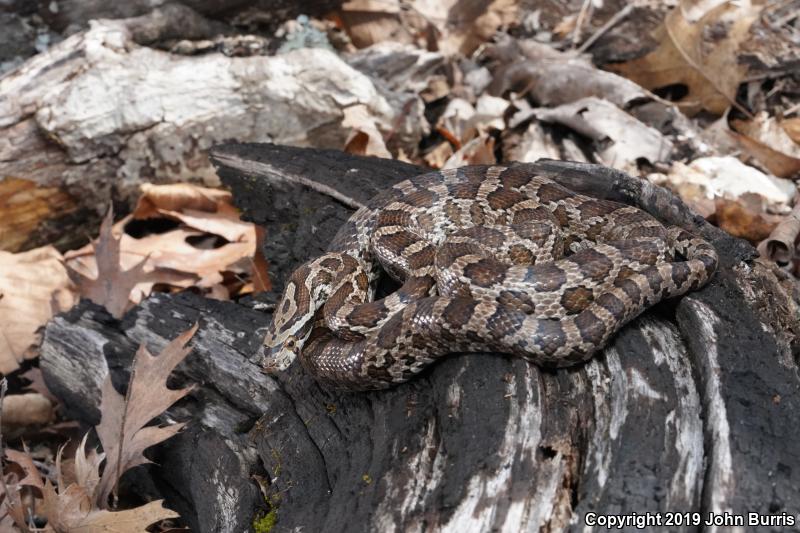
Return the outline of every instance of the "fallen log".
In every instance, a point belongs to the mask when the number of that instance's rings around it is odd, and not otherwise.
[[[151,47],[163,41],[209,37],[224,32],[224,24],[206,19],[184,6],[167,5],[146,15],[124,19],[95,21],[87,30],[75,33],[0,78],[0,249],[16,251],[52,243],[62,250],[81,247],[89,237],[86,229],[95,226],[111,201],[132,208],[142,183],[188,181],[217,185],[218,180],[206,152],[211,146],[231,138],[339,148],[344,145],[351,128],[342,123],[347,107],[363,106],[366,120],[373,120],[385,131],[400,130],[409,146],[418,146],[425,121],[398,115],[388,103],[397,93],[377,88],[373,81],[326,48],[303,48],[272,56],[229,57],[212,49],[203,54],[185,56]]]
[[[669,513],[758,513],[780,517],[800,513],[800,459],[795,444],[800,436],[797,353],[797,308],[775,270],[755,259],[753,248],[704,222],[667,191],[616,171],[586,164],[542,160],[531,167],[581,191],[634,203],[671,223],[681,224],[711,240],[720,252],[721,268],[708,286],[681,299],[660,304],[624,328],[601,354],[577,368],[549,372],[508,356],[484,354],[452,355],[407,384],[382,392],[346,393],[320,388],[298,364],[276,377],[261,374],[255,355],[271,315],[252,307],[268,308],[276,293],[248,303],[218,302],[190,294],[152,296],[119,322],[86,301],[47,324],[40,361],[45,380],[71,414],[86,423],[96,423],[100,379],[108,365],[118,385],[124,383],[134,349],[142,341],[154,353],[197,320],[200,324],[193,352],[176,370],[175,383],[197,382],[196,391],[166,415],[190,422],[187,431],[156,448],[153,459],[162,466],[148,471],[147,486],[163,495],[194,531],[243,531],[269,510],[277,531],[400,531],[409,530],[522,531],[583,529],[594,514]],[[255,144],[220,146],[211,152],[222,182],[230,187],[245,217],[267,228],[265,256],[270,259],[274,290],[279,293],[289,272],[302,261],[319,253],[355,207],[386,186],[421,172],[413,165],[328,151]],[[700,528],[684,523],[666,529],[693,532]],[[781,531],[780,523],[763,530]]]

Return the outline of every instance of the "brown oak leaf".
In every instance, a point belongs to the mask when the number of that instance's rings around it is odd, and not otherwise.
[[[168,344],[158,356],[153,356],[142,344],[134,358],[128,390],[124,397],[115,390],[109,375],[103,384],[101,406],[101,421],[96,429],[106,457],[106,463],[98,487],[96,503],[101,508],[107,507],[109,496],[124,471],[149,461],[143,454],[144,450],[175,435],[185,425],[180,423],[162,427],[145,425],[191,391],[191,387],[180,389],[169,389],[165,384],[172,371],[191,351],[185,346],[197,330],[196,325]]]
[[[132,290],[139,282],[146,280],[147,275],[144,271],[145,257],[129,270],[122,270],[120,250],[120,239],[112,234],[113,209],[110,208],[101,225],[99,236],[94,248],[97,266],[97,277],[92,279],[70,267],[71,276],[79,287],[80,294],[98,304],[103,305],[115,318],[121,318],[131,303],[129,298]]]

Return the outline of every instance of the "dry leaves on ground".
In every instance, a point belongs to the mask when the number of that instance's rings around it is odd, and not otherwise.
[[[776,176],[784,178],[800,177],[800,144],[793,140],[783,125],[776,119],[765,112],[760,112],[751,120],[731,120],[731,126],[735,131],[734,135],[741,145],[745,152],[752,156],[762,165]]]
[[[519,0],[492,0],[464,3],[457,0],[414,0],[410,2],[402,2],[398,0],[351,0],[342,4],[339,16],[353,43],[360,49],[379,42],[389,40],[405,43],[413,43],[425,48],[440,50],[446,55],[460,53],[468,55],[484,42],[490,39],[496,30],[517,20]]]
[[[643,57],[609,67],[650,90],[679,85],[686,86],[688,93],[677,102],[686,114],[692,115],[703,109],[719,115],[735,103],[736,91],[747,74],[747,67],[739,61],[738,52],[742,43],[748,38],[750,27],[757,18],[762,7],[745,2],[739,3],[725,2],[710,9],[696,23],[689,20],[681,5],[668,13],[655,38],[661,43],[657,49]]]
[[[37,330],[42,326],[56,313],[69,309],[75,301],[74,289],[71,284],[61,255],[52,245],[16,254],[0,251],[0,374],[7,374],[17,369],[23,360],[35,357],[37,353],[35,348],[38,344]]]
[[[103,222],[97,244],[66,253],[67,265],[73,273],[82,295],[104,306],[116,317],[121,317],[127,309],[138,303],[157,287],[177,289],[196,287],[213,296],[229,297],[252,289],[252,278],[258,278],[257,287],[268,287],[269,283],[263,261],[258,261],[259,243],[255,226],[240,220],[227,192],[185,184],[149,185],[143,187],[143,195],[133,213],[111,226],[110,217]],[[155,218],[168,229],[134,237],[126,231],[136,224],[154,223]]]
[[[196,325],[169,343],[158,356],[152,356],[143,345],[135,356],[126,395],[118,394],[107,375],[102,391],[101,421],[96,430],[104,452],[100,453],[93,449],[86,451],[87,434],[76,451],[74,461],[74,481],[66,484],[60,450],[55,463],[55,484],[49,479],[42,480],[42,475],[27,451],[5,450],[5,457],[20,468],[17,472],[6,470],[2,474],[9,493],[0,495],[0,525],[11,531],[33,532],[34,528],[28,523],[28,516],[41,515],[48,521],[44,530],[60,533],[107,531],[118,533],[140,533],[154,523],[179,516],[174,512],[164,508],[160,499],[132,509],[117,511],[107,511],[109,496],[124,472],[136,466],[149,462],[143,455],[144,450],[175,435],[185,425],[144,426],[190,392],[191,388],[170,389],[165,385],[174,368],[191,352],[187,344],[197,330]],[[105,462],[101,473],[99,467]]]
[[[657,130],[646,125],[608,101],[594,97],[588,97],[555,108],[537,110],[536,115],[539,119],[549,122],[557,122],[569,127],[595,141],[599,162],[627,172],[636,173],[638,169],[638,161],[644,160],[654,163],[667,160],[673,148],[672,142]]]

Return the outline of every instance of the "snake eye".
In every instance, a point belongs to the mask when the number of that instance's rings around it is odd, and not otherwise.
[[[290,350],[294,350],[296,346],[296,339],[293,335],[286,340],[284,345],[286,349]]]

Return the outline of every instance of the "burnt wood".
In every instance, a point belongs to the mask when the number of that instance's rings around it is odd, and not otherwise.
[[[168,417],[190,421],[186,431],[152,451],[161,467],[148,470],[151,484],[195,531],[245,531],[259,512],[276,509],[275,531],[374,531],[435,530],[495,531],[583,530],[586,513],[723,512],[800,513],[800,419],[800,381],[793,341],[798,329],[794,302],[778,272],[757,260],[750,246],[705,223],[668,192],[622,173],[587,164],[542,161],[540,171],[580,191],[633,203],[671,223],[679,223],[713,241],[721,255],[721,267],[709,285],[678,300],[661,303],[624,328],[604,351],[582,367],[546,372],[521,360],[495,354],[466,354],[447,357],[411,382],[383,392],[345,393],[322,389],[296,364],[277,378],[261,374],[255,355],[271,315],[255,308],[277,300],[277,292],[245,303],[211,301],[193,294],[154,295],[119,322],[88,301],[51,321],[45,331],[41,362],[46,381],[71,415],[86,423],[96,423],[99,387],[106,364],[121,386],[136,347],[141,341],[155,352],[196,321],[201,324],[188,359],[175,371],[175,386],[195,381],[197,390],[168,413]],[[413,165],[328,151],[259,144],[218,146],[211,154],[221,178],[231,189],[244,217],[266,227],[265,251],[276,292],[294,267],[320,253],[354,208],[384,187],[421,172]],[[664,529],[696,532],[697,526]]]

